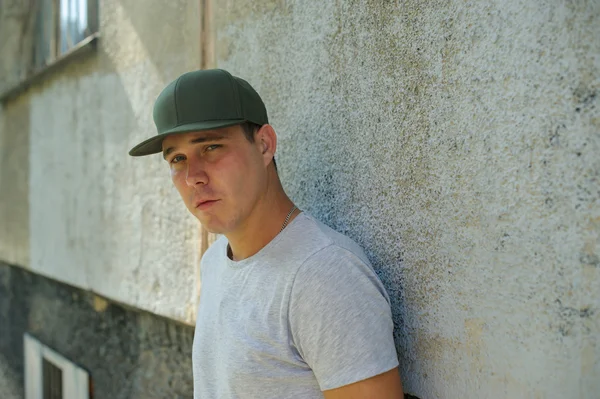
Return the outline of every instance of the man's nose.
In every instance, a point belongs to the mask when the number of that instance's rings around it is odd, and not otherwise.
[[[188,160],[188,166],[186,178],[186,182],[190,187],[200,185],[206,185],[208,182],[208,176],[205,169],[203,163],[196,160]]]

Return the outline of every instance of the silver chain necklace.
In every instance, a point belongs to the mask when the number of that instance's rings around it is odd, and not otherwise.
[[[283,230],[287,225],[291,216],[293,213],[293,212],[298,208],[294,205],[288,214],[281,228],[279,233],[281,233]]]

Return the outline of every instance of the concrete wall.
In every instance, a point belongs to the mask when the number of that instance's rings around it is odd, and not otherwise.
[[[0,258],[8,262],[25,266],[29,266],[29,202],[28,198],[29,184],[29,101],[20,98],[4,106],[0,105]]]
[[[249,79],[263,95],[279,138],[278,162],[285,186],[299,206],[364,245],[393,299],[397,343],[406,390],[422,398],[597,398],[600,391],[600,202],[600,3],[592,0],[575,2],[520,0],[475,2],[453,1],[231,1],[214,1],[215,64]]]
[[[23,336],[26,332],[86,370],[92,379],[95,398],[134,399],[192,398],[193,394],[191,354],[194,328],[161,317],[110,303],[95,295],[0,262],[0,398],[5,399],[24,398],[24,369]]]
[[[29,209],[28,205],[29,169],[29,102],[25,99],[19,99],[5,104],[0,103],[0,258],[15,264],[29,265]],[[33,24],[28,0],[13,0],[0,3],[0,64],[0,93],[17,84],[27,71],[27,66],[30,62],[32,52],[23,51],[23,49],[32,46]]]
[[[126,154],[132,146],[155,132],[151,116],[153,101],[164,85],[184,72],[200,66],[199,32],[200,28],[199,2],[186,0],[165,2],[157,1],[146,2],[111,0],[101,2],[99,22],[101,36],[96,49],[55,69],[23,94],[4,103],[0,116],[2,150],[11,156],[2,158],[0,221],[9,220],[0,229],[0,258],[45,276],[96,292],[113,300],[189,323],[194,321],[197,290],[196,276],[199,259],[199,226],[185,209],[170,182],[168,168],[160,156],[133,159]]]
[[[33,43],[33,37],[35,21],[35,13],[31,12],[34,4],[32,0],[5,0],[0,3],[0,43],[0,92],[16,84],[27,75],[33,54],[31,50]]]
[[[263,96],[279,136],[278,164],[286,188],[300,207],[363,244],[392,296],[402,373],[407,391],[423,398],[593,398],[600,389],[600,264],[598,250],[600,231],[600,99],[600,4],[592,0],[573,2],[519,0],[479,2],[437,1],[239,1],[213,1],[214,58],[205,64],[227,68],[251,81]],[[127,149],[155,131],[149,114],[156,95],[169,80],[200,65],[200,18],[199,1],[148,2],[105,0],[100,7],[100,39],[96,51],[53,72],[27,92],[0,106],[0,259],[130,305],[190,323],[194,317],[199,233],[197,224],[181,205],[160,157],[128,158]],[[4,54],[19,57],[15,36],[26,21],[5,23],[5,6],[0,27],[4,40],[1,86],[16,79],[22,59],[8,64]],[[10,375],[13,371],[0,358],[0,375]]]

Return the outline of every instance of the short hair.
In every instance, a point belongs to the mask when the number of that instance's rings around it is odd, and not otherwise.
[[[241,124],[241,126],[243,131],[246,138],[250,143],[254,143],[254,138],[255,134],[262,126],[252,122],[247,121]],[[273,163],[276,171],[278,174],[277,165],[275,159],[275,157],[273,157]]]

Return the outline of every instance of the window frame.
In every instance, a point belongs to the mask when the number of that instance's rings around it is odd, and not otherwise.
[[[43,380],[43,361],[44,359],[62,370],[62,385],[63,399],[92,399],[90,390],[91,382],[88,372],[49,347],[45,345],[28,333],[24,333],[25,381],[25,399],[38,399],[43,398],[44,389]]]

